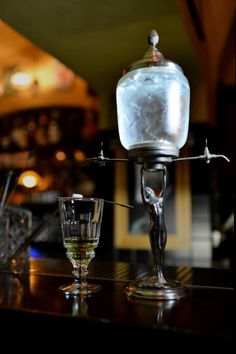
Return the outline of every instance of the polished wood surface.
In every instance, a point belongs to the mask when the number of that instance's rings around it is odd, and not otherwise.
[[[232,299],[233,295],[231,279],[231,275],[228,270],[196,269],[186,267],[172,268],[167,268],[167,273],[187,283],[192,292],[188,298],[178,301],[134,301],[126,297],[124,290],[129,281],[137,274],[148,273],[150,269],[144,266],[130,265],[126,263],[120,263],[92,262],[90,269],[90,281],[101,284],[102,290],[89,298],[83,299],[73,298],[67,298],[57,289],[60,285],[72,282],[71,267],[67,261],[55,260],[30,259],[28,266],[23,272],[13,272],[4,268],[0,272],[0,317],[3,322],[13,324],[15,329],[24,322],[29,331],[38,326],[50,325],[58,334],[62,334],[65,328],[74,333],[78,331],[82,336],[89,330],[92,337],[98,337],[106,333],[115,338],[121,333],[122,337],[126,336],[131,339],[140,338],[156,338],[159,342],[173,340],[180,343],[189,339],[194,340],[196,344],[202,343],[217,346],[221,345],[228,346],[232,340]],[[57,341],[61,342],[63,337],[58,336]]]

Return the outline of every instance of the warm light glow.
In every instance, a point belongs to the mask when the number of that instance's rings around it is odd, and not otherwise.
[[[13,74],[10,79],[12,85],[17,88],[22,89],[26,89],[30,87],[33,83],[33,78],[29,73],[25,72],[17,72]]]
[[[74,153],[74,158],[78,161],[83,161],[86,157],[85,153],[83,151],[79,150],[75,150]]]
[[[40,89],[44,91],[54,89],[52,90],[59,89],[67,89],[71,88],[74,83],[75,78],[75,74],[68,68],[57,60],[49,58],[50,59],[46,60],[37,67],[34,68],[34,75],[37,79],[40,84]]]
[[[24,186],[28,188],[32,188],[36,186],[37,184],[37,180],[35,176],[25,176],[22,181]]]
[[[66,159],[66,155],[65,152],[61,151],[57,151],[55,155],[56,159],[59,161],[64,161]]]
[[[38,173],[32,170],[29,170],[22,173],[19,178],[18,184],[23,186],[27,188],[32,188],[37,186],[40,182],[41,178]]]

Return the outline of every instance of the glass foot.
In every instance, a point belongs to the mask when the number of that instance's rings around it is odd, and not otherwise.
[[[88,284],[84,285],[73,283],[74,284],[67,285],[63,285],[59,287],[59,290],[63,292],[66,296],[88,296],[99,291],[102,287],[100,285],[87,283]]]
[[[177,300],[181,299],[190,295],[190,289],[183,285],[177,281],[172,281],[170,282],[166,281],[162,283],[157,282],[157,277],[149,277],[151,278],[138,279],[126,287],[125,291],[127,295],[132,297],[144,299],[159,300]]]

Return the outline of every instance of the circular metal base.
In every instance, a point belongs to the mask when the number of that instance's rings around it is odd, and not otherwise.
[[[135,281],[127,286],[125,290],[126,294],[129,296],[142,299],[159,300],[177,300],[181,299],[190,295],[190,289],[183,285],[177,281],[173,281],[169,282],[167,281],[163,283],[159,283],[156,281],[156,277],[149,277],[151,278],[140,279]]]

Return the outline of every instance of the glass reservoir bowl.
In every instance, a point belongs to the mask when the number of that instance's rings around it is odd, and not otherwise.
[[[165,62],[165,65],[148,67],[132,70],[123,76],[119,81],[117,87],[117,106],[119,134],[121,142],[125,149],[129,150],[143,148],[152,148],[162,150],[162,154],[166,148],[168,156],[178,156],[178,151],[185,143],[187,138],[189,121],[189,111],[190,91],[187,78],[183,75],[182,70],[175,64],[171,62]]]

